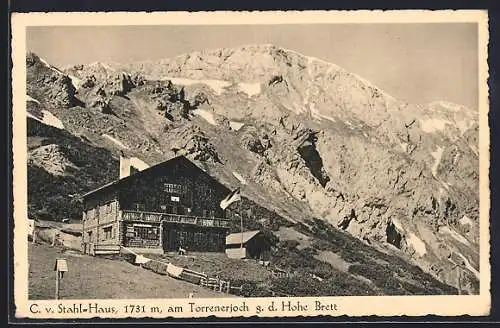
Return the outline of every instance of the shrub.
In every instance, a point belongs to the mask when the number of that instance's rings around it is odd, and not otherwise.
[[[287,248],[285,249],[291,250],[295,248],[299,245],[299,242],[296,240],[285,240],[280,242],[280,247]]]

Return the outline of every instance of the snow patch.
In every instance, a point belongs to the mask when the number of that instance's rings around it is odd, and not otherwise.
[[[59,74],[63,75],[65,74],[58,69],[51,65],[45,60],[43,58],[39,57],[40,61],[47,67]]]
[[[247,183],[245,179],[244,179],[242,175],[237,172],[233,171],[232,173],[234,177],[240,181],[240,183],[246,185]]]
[[[317,109],[314,103],[308,103],[312,117],[320,121],[323,119],[322,115],[320,113]]]
[[[59,119],[54,115],[50,112],[46,110],[42,110],[42,117],[40,118],[35,116],[30,113],[27,113],[27,116],[36,120],[46,125],[56,127],[54,128],[63,129],[65,128],[61,120]]]
[[[294,103],[292,108],[288,107],[290,109],[296,114],[298,115],[304,112],[305,112],[303,105],[299,105],[296,103]]]
[[[324,280],[320,277],[315,275],[316,274],[311,274],[311,277],[319,281],[323,281]]]
[[[219,80],[209,80],[211,79],[204,80],[198,80],[183,78],[169,77],[165,77],[167,78],[163,78],[163,80],[169,80],[174,84],[187,86],[186,85],[200,84],[204,84],[209,86],[217,95],[221,95],[225,90],[225,88],[231,86],[231,83],[227,81]]]
[[[402,150],[406,152],[408,148],[406,147],[408,147],[408,143],[404,142],[403,142],[399,144],[401,146]]]
[[[114,71],[116,70],[112,68],[112,67],[105,63],[101,63],[101,64],[104,68],[108,70]]]
[[[395,226],[398,231],[403,232],[404,230],[401,223],[400,224],[399,220],[395,219],[391,219],[392,224]]]
[[[317,114],[319,118],[328,120],[334,122],[336,122],[336,119],[332,117],[325,115],[319,114],[319,111],[318,114]]]
[[[234,121],[230,121],[229,123],[232,130],[239,131],[244,125],[244,123]]]
[[[459,221],[460,224],[463,225],[473,225],[473,221],[471,219],[464,215]]]
[[[347,121],[344,121],[344,124],[348,126],[350,129],[354,129],[355,128],[354,124],[353,124],[349,121],[345,120]]]
[[[473,273],[478,280],[480,280],[480,273],[472,266],[467,258],[463,255],[461,253],[455,252],[455,254],[456,254],[462,259],[463,263],[467,269]]]
[[[414,250],[420,255],[418,256],[423,256],[426,252],[426,246],[424,242],[413,233],[410,233],[406,239],[409,245],[411,245]]]
[[[61,129],[64,129],[64,126],[61,120],[59,119],[54,115],[50,112],[46,110],[42,110],[43,116],[43,122],[48,125]]]
[[[444,149],[444,148],[438,146],[436,151],[435,152],[431,152],[431,156],[435,159],[435,161],[431,169],[432,171],[433,176],[436,177],[437,175],[437,170],[439,166],[442,156]]]
[[[457,231],[453,230],[446,226],[442,227],[441,226],[439,230],[447,234],[448,234],[456,240],[465,245],[470,246],[471,246],[470,242],[464,237],[456,232]]]
[[[216,126],[217,124],[217,123],[213,114],[205,110],[201,109],[197,109],[192,111],[193,114],[196,115],[200,116],[206,121],[210,124]]]
[[[303,105],[306,107],[307,107],[309,103],[310,91],[311,82],[312,72],[312,63],[313,59],[312,58],[308,58],[308,85],[306,88],[304,97],[303,101]]]
[[[34,119],[42,123],[44,123],[41,119],[28,112],[27,113],[27,117]]]
[[[465,119],[463,120],[456,121],[456,125],[457,127],[460,131],[462,135],[468,130],[473,127],[474,123],[474,121]]]
[[[439,106],[443,108],[453,112],[457,112],[461,111],[464,107],[460,105],[446,101],[436,101],[429,104],[432,106]]]
[[[443,181],[439,180],[439,181],[445,189],[445,190],[449,191],[450,187],[451,186],[447,183]]]
[[[36,103],[39,104],[41,103],[36,99],[33,98],[27,94],[26,95],[27,101],[31,101]]]
[[[420,120],[421,130],[427,133],[430,133],[438,131],[441,131],[445,129],[446,125],[451,124],[453,124],[451,122],[447,120],[437,119],[429,119],[425,120]]]
[[[70,78],[72,83],[75,88],[75,89],[79,89],[82,83],[80,79],[72,75],[68,75],[69,79]]]
[[[238,90],[245,93],[250,97],[257,95],[261,93],[261,84],[259,83],[238,83]]]
[[[105,69],[111,71],[115,71],[115,69],[108,65],[108,64],[100,62],[94,62],[88,65],[89,66],[100,66]]]
[[[140,171],[142,171],[150,167],[149,165],[140,159],[136,157],[132,157],[131,159],[130,157],[130,165],[139,170]]]
[[[120,147],[126,149],[130,148],[124,144],[120,141],[113,137],[107,134],[103,134],[102,137],[104,137],[111,141]]]
[[[351,72],[349,72],[350,75],[353,76],[365,85],[372,88],[373,89],[377,90],[379,93],[383,95],[385,100],[387,101],[388,100],[392,102],[396,101],[395,100],[395,98],[387,93],[381,89],[377,87],[372,83],[364,78],[363,78],[358,75]]]

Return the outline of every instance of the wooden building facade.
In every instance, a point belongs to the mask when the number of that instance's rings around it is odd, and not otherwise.
[[[202,170],[184,156],[180,156],[130,175],[127,159],[121,158],[120,164],[121,178],[84,195],[84,208],[82,221],[83,231],[82,241],[85,250],[91,245],[118,245],[133,249],[152,252],[163,252],[176,251],[181,247],[189,251],[203,251],[224,252],[226,236],[230,227],[225,211],[220,208],[220,201],[231,191]]]

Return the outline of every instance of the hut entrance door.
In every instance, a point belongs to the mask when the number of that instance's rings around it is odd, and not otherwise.
[[[174,226],[170,224],[164,224],[163,229],[163,248],[164,252],[170,252],[177,251],[179,246],[178,233]]]

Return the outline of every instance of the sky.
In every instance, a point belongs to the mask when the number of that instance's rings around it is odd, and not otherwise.
[[[60,67],[75,64],[84,64],[99,61],[127,62],[162,59],[197,50],[236,47],[243,45],[269,43],[286,48],[333,63],[368,80],[389,94],[412,103],[427,103],[440,100],[449,101],[477,109],[478,97],[478,30],[476,24],[459,23],[379,24],[370,24],[234,25],[186,26],[167,25],[161,26],[61,26],[31,27],[27,29],[27,49],[36,53],[53,65]]]

